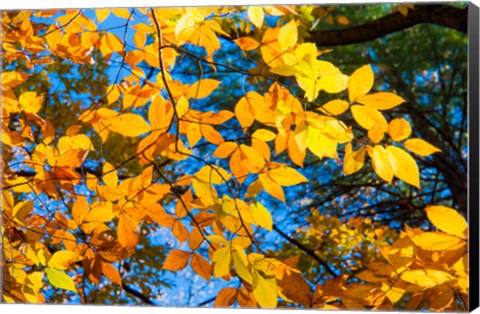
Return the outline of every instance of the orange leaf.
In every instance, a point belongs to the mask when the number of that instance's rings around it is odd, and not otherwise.
[[[186,241],[188,239],[189,235],[187,228],[185,227],[181,221],[178,220],[174,222],[172,226],[172,232],[179,242],[182,243]]]
[[[138,242],[139,238],[138,231],[137,233],[138,222],[134,220],[126,214],[122,213],[119,218],[117,230],[117,234],[118,240],[122,246],[130,249],[134,249]]]
[[[120,286],[122,286],[122,280],[119,271],[111,264],[107,262],[102,262],[102,267],[101,265],[103,275],[109,279],[113,282]]]
[[[164,269],[172,271],[177,271],[185,268],[191,255],[190,252],[183,251],[181,250],[173,249],[169,254],[166,259],[163,265],[162,269]]]
[[[248,37],[241,37],[239,38],[234,40],[234,41],[242,50],[247,51],[253,50],[259,47],[260,43],[256,40],[252,38]]]
[[[212,275],[212,271],[210,263],[199,254],[197,253],[193,253],[192,258],[190,262],[190,264],[194,272],[196,273],[206,280],[209,281]]]
[[[218,293],[214,303],[214,307],[227,307],[233,305],[237,297],[237,290],[234,288],[230,288],[226,287],[228,288],[222,288]]]

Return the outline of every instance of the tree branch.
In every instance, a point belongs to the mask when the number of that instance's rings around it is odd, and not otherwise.
[[[128,293],[133,295],[140,299],[145,303],[147,304],[156,305],[156,303],[151,299],[140,292],[134,289],[127,284],[123,282],[122,283],[122,289]]]
[[[400,12],[396,12],[358,26],[341,29],[319,31],[310,33],[312,36],[310,40],[314,42],[317,46],[332,46],[345,45],[369,41],[406,29],[422,23],[429,23],[453,29],[467,34],[467,8],[462,9],[447,5],[433,5],[427,4],[425,5],[415,5],[414,10],[409,10],[407,16],[402,15]]]
[[[281,236],[289,242],[305,252],[305,253],[313,258],[324,267],[326,271],[332,275],[332,276],[337,277],[339,276],[331,267],[312,250],[305,246],[301,243],[297,241],[297,240],[290,237],[281,230],[275,225],[273,225],[273,229]]]

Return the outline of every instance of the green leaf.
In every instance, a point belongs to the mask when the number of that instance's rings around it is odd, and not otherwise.
[[[48,280],[54,287],[70,291],[77,292],[73,279],[67,275],[64,271],[59,270],[52,268],[48,267],[44,269]]]

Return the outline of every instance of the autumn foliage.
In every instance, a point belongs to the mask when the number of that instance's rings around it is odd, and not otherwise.
[[[376,181],[421,192],[422,182],[417,161],[442,151],[414,133],[415,126],[407,116],[390,117],[386,114],[409,100],[376,84],[374,65],[367,64],[347,73],[323,57],[329,54],[309,41],[307,19],[312,10],[293,6],[251,6],[223,8],[153,8],[4,12],[2,39],[4,69],[1,75],[2,97],[2,226],[5,275],[3,301],[35,303],[54,302],[89,303],[94,290],[105,290],[103,300],[115,289],[132,293],[132,282],[125,282],[126,266],[153,247],[151,237],[168,237],[173,245],[149,257],[165,273],[185,271],[196,273],[204,281],[219,282],[214,305],[271,308],[290,306],[325,309],[397,309],[464,310],[468,304],[467,222],[455,209],[435,204],[424,204],[426,228],[402,226],[400,232],[360,216],[343,220],[333,215],[322,215],[313,208],[307,225],[297,227],[297,240],[291,238],[284,251],[271,251],[267,239],[274,231],[280,206],[288,206],[290,187],[306,185],[315,177],[308,169],[323,166],[306,160],[334,161],[340,166],[337,175],[348,177],[366,168],[372,171]],[[95,83],[77,93],[88,96],[79,100],[61,98],[63,108],[52,107],[48,85],[68,88],[60,78],[49,78],[49,73],[78,76],[82,70],[62,69],[66,64],[87,68],[102,65],[109,79]],[[203,75],[224,72],[244,77],[242,95],[229,94],[229,77]],[[252,60],[254,66],[226,62],[230,49],[237,49]],[[348,25],[349,20],[331,10],[315,11],[333,24]],[[175,71],[186,66],[195,76],[179,76]],[[223,106],[217,93],[223,93],[231,105]],[[308,269],[320,268],[320,282]],[[348,269],[335,266],[346,260]]]

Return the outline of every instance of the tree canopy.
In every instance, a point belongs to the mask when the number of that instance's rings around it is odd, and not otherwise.
[[[2,253],[0,275],[2,301],[10,303],[142,304],[165,306],[191,306],[342,309],[466,311],[469,303],[467,196],[468,119],[467,112],[467,4],[278,5],[223,7],[122,8],[2,11],[1,53],[2,151]]]

